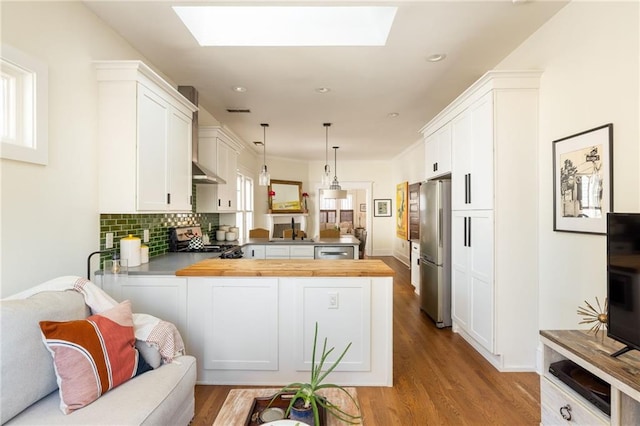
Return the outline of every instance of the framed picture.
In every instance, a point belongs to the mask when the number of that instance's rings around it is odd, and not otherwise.
[[[606,234],[606,216],[613,208],[612,156],[613,130],[613,124],[609,123],[577,134],[553,141],[553,163],[554,231],[599,234]]]
[[[391,217],[391,199],[374,199],[374,217]]]
[[[397,185],[396,194],[396,234],[398,238],[408,240],[408,182],[404,182]]]
[[[359,206],[359,211],[362,212],[366,212],[366,205],[365,203],[361,203]]]

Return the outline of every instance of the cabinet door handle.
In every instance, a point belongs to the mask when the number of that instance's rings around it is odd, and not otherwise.
[[[221,207],[221,199],[218,199],[218,207]]]
[[[464,247],[467,247],[467,217],[464,217]]]
[[[229,200],[228,203],[228,207],[231,207],[231,200]]]
[[[469,217],[468,220],[468,247],[471,247],[471,217]]]
[[[471,173],[469,173],[468,176],[468,188],[469,186],[468,195],[468,202],[470,205],[472,201],[471,198],[472,193],[471,180]]]
[[[438,163],[436,163],[438,162],[434,163],[434,171],[437,171],[438,169]]]
[[[572,410],[570,405],[568,404],[567,404],[559,409],[562,418],[568,421],[571,421],[572,418],[571,411]]]
[[[468,202],[468,190],[469,192],[468,183],[468,174],[465,174],[465,178],[464,176],[465,182],[465,194],[464,203],[467,204]]]
[[[167,204],[171,204],[171,202],[170,193],[167,193]]]

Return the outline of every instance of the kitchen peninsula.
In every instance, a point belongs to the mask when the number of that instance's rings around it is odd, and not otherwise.
[[[308,380],[312,355],[313,330],[317,321],[320,337],[327,337],[329,347],[335,347],[338,354],[351,341],[352,346],[338,368],[332,374],[332,381],[343,385],[362,386],[392,386],[393,294],[393,270],[379,260],[306,260],[302,259],[260,260],[240,259],[236,260],[208,259],[177,271],[176,277],[187,277],[187,333],[188,349],[198,360],[198,384],[274,385]]]
[[[332,374],[331,381],[342,385],[361,386],[393,386],[393,270],[380,260],[248,259],[213,259],[201,260],[166,275],[131,275],[115,285],[106,282],[105,290],[118,300],[130,299],[136,312],[146,311],[175,323],[183,336],[188,352],[198,359],[198,384],[281,385],[291,382],[308,380],[311,362],[314,325],[318,323],[320,338],[327,337],[327,347],[335,347],[338,354],[351,342],[351,347],[337,369]]]

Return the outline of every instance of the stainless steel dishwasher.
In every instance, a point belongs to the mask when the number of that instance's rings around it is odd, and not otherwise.
[[[354,250],[353,246],[315,246],[314,257],[316,259],[354,259]]]

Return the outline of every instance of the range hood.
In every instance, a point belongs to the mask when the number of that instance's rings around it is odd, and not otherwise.
[[[193,112],[192,139],[192,177],[193,183],[200,184],[226,184],[226,181],[210,170],[202,165],[198,161],[198,111]],[[187,99],[195,105],[198,106],[198,93],[193,86],[178,86],[178,91]]]
[[[192,179],[194,183],[199,184],[226,184],[226,181],[220,177],[197,162],[197,143],[193,148],[193,152],[194,152],[192,164]]]

